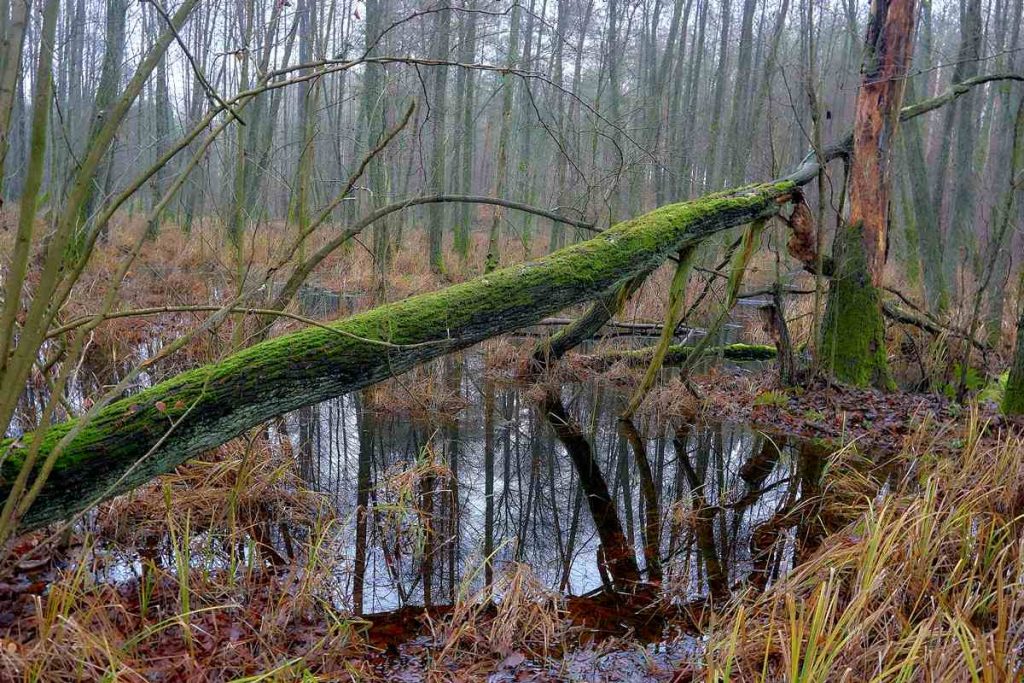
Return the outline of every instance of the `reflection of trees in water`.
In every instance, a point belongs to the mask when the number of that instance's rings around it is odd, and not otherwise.
[[[539,404],[522,388],[483,378],[478,356],[448,361],[443,374],[449,390],[461,394],[466,406],[452,419],[418,419],[363,410],[363,396],[350,395],[306,409],[292,416],[303,476],[316,488],[332,495],[349,529],[345,547],[353,560],[353,604],[372,612],[408,602],[449,602],[466,580],[475,588],[493,580],[493,572],[512,559],[526,562],[549,586],[578,594],[602,586],[600,563],[611,569],[610,581],[644,572],[644,578],[663,578],[684,595],[724,597],[737,581],[748,578],[760,585],[790,563],[796,546],[811,547],[815,532],[795,514],[816,491],[822,468],[806,454],[796,458],[792,448],[738,425],[678,426],[655,419],[624,425],[616,418],[623,396],[597,384],[575,385]],[[569,429],[552,429],[551,419],[564,421]],[[416,489],[402,493],[394,487],[400,481]]]
[[[597,564],[604,585],[616,588],[628,588],[639,581],[640,574],[632,544],[625,536],[616,506],[606,482],[594,457],[591,445],[574,419],[569,415],[559,394],[549,390],[542,401],[542,410],[573,463],[580,486],[584,493],[600,543],[597,555]],[[627,485],[622,491],[628,491]]]

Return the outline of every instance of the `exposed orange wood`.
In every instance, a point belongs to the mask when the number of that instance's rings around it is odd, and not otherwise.
[[[851,223],[862,222],[867,261],[873,284],[879,287],[886,256],[892,144],[899,122],[899,114],[905,88],[905,78],[911,63],[916,0],[873,0],[867,31],[861,84],[856,101],[850,195],[851,208],[850,219]]]

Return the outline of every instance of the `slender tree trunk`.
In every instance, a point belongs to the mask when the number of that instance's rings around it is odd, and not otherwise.
[[[474,117],[475,95],[475,70],[469,69],[459,70],[461,106],[461,129],[462,135],[461,146],[460,191],[464,194],[472,194],[475,145],[475,124]],[[469,254],[472,219],[471,207],[468,203],[458,206],[455,239],[455,249],[460,258],[465,260]],[[469,0],[467,4],[468,15],[464,19],[466,25],[460,58],[463,63],[473,63],[476,58],[476,44],[477,16],[475,12],[476,0]]]
[[[684,12],[677,42],[676,54],[672,62],[671,79],[666,74],[662,81],[662,88],[666,90],[665,122],[667,129],[661,135],[668,159],[677,152],[683,132],[680,126],[670,125],[670,122],[678,121],[683,103],[683,93],[685,85],[685,66],[689,34],[688,29],[694,0],[686,0]],[[682,195],[679,187],[682,183],[682,179],[676,176],[677,167],[667,164],[660,174],[660,181],[657,191],[657,201],[659,205],[678,198]]]
[[[153,148],[152,152],[154,161],[162,156],[170,134],[170,94],[168,88],[167,63],[165,58],[157,65],[154,93],[151,104],[153,112]],[[151,209],[159,204],[167,186],[168,164],[163,164],[151,180],[152,200]],[[146,228],[149,238],[156,238],[162,222],[162,212],[156,212]],[[159,18],[153,17],[154,41],[159,37]]]
[[[771,41],[764,62],[764,68],[757,93],[752,102],[750,109],[761,111],[766,109],[762,105],[768,100],[768,95],[776,69],[778,60],[778,49],[784,33],[789,6],[789,0],[782,0],[774,24]],[[749,162],[752,149],[750,145],[739,145],[736,164],[736,178],[744,172]],[[769,115],[757,115],[751,122],[750,138],[759,139],[761,129]]]
[[[522,93],[518,104],[519,112],[518,138],[519,146],[516,179],[521,201],[533,203],[533,179],[532,165],[534,102],[524,83],[521,88]],[[533,49],[536,1],[531,0],[525,26],[522,59],[522,68],[526,71],[532,71],[534,62]],[[523,215],[521,219],[520,239],[523,250],[523,260],[528,259],[533,232],[533,215]]]
[[[973,94],[959,100],[955,106],[957,120],[952,197],[956,198],[950,206],[949,247],[947,263],[952,265],[961,260],[961,255],[970,264],[977,253],[977,237],[972,225],[976,203],[977,175],[975,171],[975,157],[977,142],[980,138],[976,115],[978,95]],[[982,0],[964,0],[961,31],[962,44],[957,67],[960,73],[953,75],[954,82],[959,82],[977,75],[983,40],[982,30]],[[941,205],[945,199],[944,195],[934,197]],[[992,117],[986,116],[981,119],[988,122]]]
[[[744,150],[749,147],[748,139],[740,133],[748,121],[747,110],[752,68],[753,22],[757,0],[744,0],[737,66],[737,77],[734,89],[727,139],[728,146],[728,154],[724,155],[728,161],[727,181],[731,184],[737,185],[742,182],[744,169],[741,164],[746,160]]]
[[[120,84],[126,39],[126,17],[129,4],[127,0],[107,0],[104,48],[104,53],[100,78],[92,108],[92,116],[86,145],[91,145],[103,127],[106,112],[117,97]],[[81,209],[79,222],[84,225],[96,208],[97,198],[97,188],[94,182],[89,184]],[[106,168],[111,162],[111,156],[109,152],[101,163],[101,168]]]
[[[568,26],[569,4],[568,0],[556,0],[557,11],[555,34],[553,38],[552,81],[559,88],[564,87],[564,44]],[[557,210],[561,210],[566,201],[566,182],[569,161],[566,157],[566,150],[552,145],[552,156],[556,171],[554,194]],[[553,92],[553,98],[557,133],[563,141],[567,139],[565,101],[565,97],[560,88]],[[564,225],[558,221],[552,221],[550,228],[549,253],[562,247],[564,240]]]
[[[696,46],[693,52],[692,64],[687,86],[683,100],[686,104],[684,119],[692,122],[696,118],[705,52],[706,30],[709,0],[697,0],[699,5]],[[697,183],[696,162],[696,129],[687,125],[682,134],[680,148],[678,154],[678,164],[677,182],[687,190],[683,193],[685,197],[692,196]]]
[[[624,207],[623,173],[627,173],[625,151],[622,130],[624,123],[621,119],[621,64],[623,51],[620,47],[620,28],[621,16],[625,13],[622,7],[623,0],[608,0],[608,24],[606,36],[606,50],[605,61],[607,77],[608,105],[608,119],[613,127],[610,133],[612,145],[608,162],[610,167],[615,169],[616,173],[608,190],[608,207],[609,223],[614,223],[621,219]]]
[[[725,93],[729,83],[729,38],[731,22],[731,0],[721,0],[719,4],[720,12],[719,55],[716,67],[716,78],[709,119],[709,146],[704,174],[704,189],[718,189],[720,181],[722,135],[726,127],[722,123]]]
[[[191,232],[197,212],[201,210],[202,186],[201,178],[206,174],[198,168],[191,173],[183,189],[181,199],[182,206],[181,229],[187,234]],[[193,52],[201,68],[206,69],[212,36],[210,24],[214,13],[208,10],[203,13],[203,21],[193,28],[194,39]],[[201,115],[205,94],[197,75],[191,81],[189,112],[189,120],[197,120]],[[185,155],[192,158],[199,150],[200,142],[192,142],[186,149]],[[109,177],[109,171],[105,175]]]
[[[445,187],[446,177],[447,131],[446,127],[447,113],[447,67],[435,66],[432,71],[433,79],[433,99],[430,112],[432,140],[431,165],[429,173],[431,191],[436,194],[443,194]],[[445,206],[439,202],[428,206],[429,261],[431,270],[435,273],[442,273],[445,269],[442,251],[443,235],[443,224],[445,220]],[[449,56],[450,10],[443,10],[435,14],[433,54],[436,60],[447,60]]]
[[[944,238],[943,268],[944,288],[948,289],[954,281],[954,273],[960,261],[959,245],[953,242],[954,236],[951,231],[943,230],[946,203],[948,197],[949,161],[953,148],[954,133],[959,140],[959,133],[963,131],[957,127],[964,104],[963,100],[957,100],[945,113],[938,140],[938,157],[932,165],[935,170],[934,188],[932,196],[934,209],[932,219],[937,229],[943,231]],[[980,26],[975,27],[975,9],[978,13],[977,21],[980,25],[980,0],[961,0],[960,23],[960,45],[952,78],[954,83],[961,82],[977,73],[978,43]],[[956,174],[967,173],[969,169],[957,168]],[[943,307],[947,302],[941,301]],[[975,125],[971,121],[968,126]]]
[[[986,293],[988,300],[986,322],[989,340],[995,347],[1002,338],[1004,312],[1007,286],[1013,263],[1013,235],[1010,235],[1010,249],[1001,249],[990,288]],[[998,85],[1000,109],[1000,122],[996,129],[995,140],[1001,145],[999,153],[992,155],[992,176],[997,179],[1001,179],[1008,169],[1011,176],[1013,172],[1011,160],[1012,146],[1006,143],[1014,127],[1014,117],[1015,105],[1024,95],[1014,83],[1009,82]],[[1018,57],[1021,41],[1021,25],[1024,20],[1024,2],[1017,0],[1010,15],[1010,24],[1013,28],[1008,47],[1005,71],[1015,73],[1020,61]]]
[[[373,149],[387,130],[385,113],[387,109],[386,85],[383,81],[383,66],[367,63],[363,76],[361,108],[362,141],[366,150]],[[387,274],[395,248],[394,237],[391,233],[392,223],[391,219],[385,219],[373,225],[373,249],[377,294],[382,296]],[[388,203],[390,185],[386,170],[387,162],[380,154],[369,161],[367,175],[370,192],[370,207],[379,207]],[[377,45],[384,27],[385,9],[383,0],[366,0],[365,49],[371,56],[380,51]]]
[[[296,235],[304,235],[310,223],[311,186],[312,176],[315,165],[315,149],[316,131],[315,120],[321,84],[320,78],[299,87],[296,119],[300,127],[298,159],[296,163],[292,195],[290,199],[289,219],[294,224]],[[299,17],[299,59],[303,64],[313,61],[315,41],[316,3],[311,0],[300,0],[298,7]],[[301,248],[298,259],[304,257]],[[308,74],[308,70],[303,70],[303,75]]]
[[[494,188],[494,196],[501,197],[505,195],[508,170],[508,149],[511,130],[514,87],[515,82],[513,77],[507,73],[502,76],[502,103],[499,136],[496,157],[496,166]],[[495,269],[500,261],[500,227],[505,214],[500,207],[495,207],[489,233],[485,270],[489,271]],[[513,5],[506,66],[510,70],[518,68],[519,58],[520,9],[518,5]]]
[[[948,297],[943,269],[942,257],[944,250],[941,229],[937,222],[931,190],[928,181],[929,174],[924,149],[924,139],[921,123],[915,119],[905,122],[901,135],[907,166],[906,172],[911,189],[910,196],[913,204],[906,209],[912,211],[914,223],[916,227],[918,256],[920,261],[926,298],[930,310],[934,312],[945,308]],[[907,81],[907,93],[911,98],[914,86],[912,80]]]
[[[10,5],[10,13],[9,20],[6,2],[2,15],[5,24],[0,45],[0,192],[2,192],[6,161],[12,135],[11,126],[11,118],[16,102],[21,100],[18,87],[29,9],[31,0],[13,0]]]

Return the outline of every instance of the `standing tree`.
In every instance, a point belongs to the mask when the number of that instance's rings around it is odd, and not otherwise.
[[[1011,223],[1018,214],[1016,198],[1024,185],[1024,96],[1017,106],[1014,126],[1013,143],[1011,149],[1008,187],[1003,197],[993,254],[997,254],[1002,251],[1007,237],[1012,241],[1010,230]],[[1016,348],[1012,365],[1010,371],[1003,404],[1003,411],[1008,415],[1024,415],[1024,270],[1022,270],[1018,290],[1018,315],[1016,329]]]
[[[442,194],[445,187],[446,165],[447,68],[440,66],[433,70],[432,104],[430,113],[431,125],[431,165],[428,174],[430,190],[436,194]],[[442,252],[443,224],[446,216],[443,203],[434,203],[428,207],[429,262],[431,270],[436,273],[444,272],[444,261]],[[433,45],[433,57],[442,63],[449,58],[450,10],[444,9],[435,14]]]
[[[508,169],[508,149],[512,114],[514,81],[509,72],[519,68],[519,58],[520,8],[515,4],[511,9],[511,21],[507,59],[507,72],[501,76],[502,100],[499,137],[497,148],[494,187],[494,196],[500,197],[505,195]],[[485,267],[489,272],[497,267],[500,256],[500,228],[505,214],[500,207],[496,207],[493,213],[488,239],[488,249]]]
[[[457,172],[459,191],[463,194],[471,194],[473,185],[475,117],[475,72],[471,69],[459,69],[457,76],[457,100],[456,108],[460,123],[460,139],[456,142],[459,146],[461,168]],[[476,55],[477,14],[475,10],[475,0],[469,0],[465,3],[466,11],[459,60],[466,65],[474,62]],[[463,262],[468,258],[472,220],[469,203],[464,203],[458,207],[454,240],[455,251]]]
[[[872,0],[862,70],[862,80],[856,102],[850,182],[850,218],[837,232],[833,248],[835,270],[826,309],[821,350],[825,367],[829,368],[837,379],[857,385],[887,388],[892,384],[888,366],[879,289],[887,253],[890,182],[890,166],[907,71],[910,64],[916,0]]]
[[[126,0],[110,0],[106,5],[106,27],[104,51],[99,80],[92,109],[92,114],[87,144],[91,144],[101,132],[107,111],[117,98],[122,72],[122,63],[124,59],[126,36],[125,26],[128,7]],[[83,225],[95,210],[98,199],[95,184],[90,184],[81,207],[80,221]],[[112,155],[107,154],[101,164],[100,174],[105,176],[109,171]]]
[[[1008,415],[1024,415],[1024,272],[1022,272],[1018,289],[1018,306],[1019,310],[1016,328],[1017,338],[1015,355],[1009,376],[1003,403],[1003,412]]]

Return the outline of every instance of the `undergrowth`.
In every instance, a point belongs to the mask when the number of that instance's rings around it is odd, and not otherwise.
[[[745,594],[715,620],[703,664],[692,669],[691,678],[712,681],[1003,681],[1020,680],[1024,672],[1024,586],[1024,540],[1021,535],[1024,506],[1024,439],[1013,435],[985,444],[977,421],[970,421],[969,437],[958,457],[932,458],[925,435],[907,447],[895,464],[900,475],[889,478],[881,494],[867,488],[857,500],[832,495],[843,482],[833,480],[823,495],[826,508],[840,498],[851,521],[824,539],[819,551],[761,594]]]

